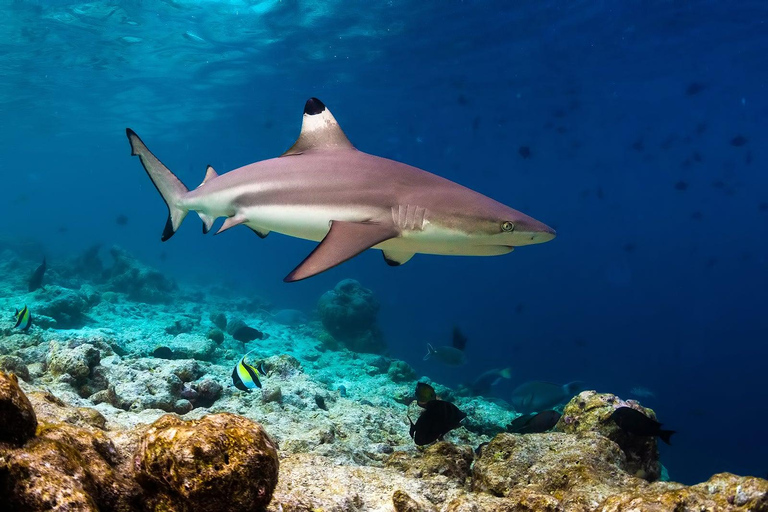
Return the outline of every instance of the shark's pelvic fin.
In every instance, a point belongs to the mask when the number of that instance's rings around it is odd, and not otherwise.
[[[354,149],[353,145],[348,140],[334,117],[324,104],[316,98],[310,98],[305,105],[300,135],[294,145],[281,156],[287,156],[301,154],[309,151],[343,149]]]
[[[283,279],[286,283],[301,280],[318,274],[348,260],[369,248],[391,238],[399,236],[399,231],[393,223],[333,221],[327,235],[305,260]]]
[[[211,216],[201,212],[197,212],[200,218],[203,223],[203,234],[207,234],[211,229],[215,220],[215,218]]]
[[[217,235],[235,226],[242,224],[248,220],[242,215],[234,215],[234,216],[226,218],[223,224],[215,234]]]
[[[250,226],[247,226],[262,239],[266,238],[270,231],[262,228],[258,228]]]
[[[393,266],[398,266],[403,264],[410,260],[414,255],[416,253],[408,252],[387,250],[383,250],[382,253],[385,261],[388,265]]]
[[[204,179],[200,185],[199,184],[198,188],[203,185],[204,185],[210,180],[219,176],[211,165],[207,165],[206,173]]]
[[[180,205],[181,199],[188,191],[187,187],[161,162],[150,151],[134,131],[128,128],[126,133],[132,148],[132,155],[139,156],[145,170],[165,201],[169,211],[169,215],[161,238],[162,242],[168,240],[176,231],[189,211]]]

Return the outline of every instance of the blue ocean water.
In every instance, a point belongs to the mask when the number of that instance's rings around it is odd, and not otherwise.
[[[756,1],[546,1],[492,2],[134,1],[130,2],[3,1],[0,21],[0,170],[3,178],[2,237],[40,242],[52,262],[98,242],[120,245],[177,280],[215,283],[272,299],[277,305],[311,311],[319,295],[345,277],[357,279],[382,300],[381,321],[391,353],[445,385],[458,385],[492,367],[511,366],[514,375],[507,388],[527,380],[584,381],[587,387],[628,397],[632,387],[647,387],[655,396],[642,399],[675,434],[672,446],[661,446],[663,462],[674,479],[692,484],[720,471],[764,476],[768,470],[766,361],[768,333],[768,189],[767,164],[768,4]],[[493,258],[418,256],[401,267],[389,268],[373,250],[310,280],[286,285],[281,280],[316,244],[275,234],[262,241],[244,228],[205,238],[192,215],[170,242],[159,241],[167,210],[127,145],[124,128],[134,128],[160,158],[191,188],[201,182],[208,163],[221,172],[282,153],[296,139],[306,98],[322,98],[358,149],[419,166],[493,197],[558,229],[556,240]],[[455,369],[422,360],[427,343],[448,343],[454,324],[468,336],[468,365]]]

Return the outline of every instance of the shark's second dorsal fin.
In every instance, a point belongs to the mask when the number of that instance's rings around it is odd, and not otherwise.
[[[318,98],[311,98],[305,103],[301,132],[297,140],[292,147],[281,156],[287,156],[300,154],[310,151],[344,149],[354,149],[354,147],[346,137],[335,118],[323,103]]]

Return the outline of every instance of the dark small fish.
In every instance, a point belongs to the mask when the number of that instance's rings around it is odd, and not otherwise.
[[[642,138],[638,138],[632,145],[632,149],[638,152],[643,152],[645,148],[644,143]]]
[[[464,349],[466,345],[467,339],[461,332],[458,327],[454,327],[452,337],[452,346],[439,346],[436,348],[428,343],[428,351],[422,360],[427,360],[433,358],[451,366],[459,366],[465,363]]]
[[[474,451],[476,455],[476,456],[480,457],[482,455],[483,449],[490,443],[488,442],[483,442],[477,446]]]
[[[161,346],[156,348],[153,352],[152,356],[156,358],[167,359],[173,359],[174,355],[172,349],[166,346]]]
[[[517,314],[521,314],[524,310],[525,308],[525,304],[523,303],[518,303],[515,307],[515,311]]]
[[[582,382],[576,381],[563,385],[554,384],[549,382],[537,381],[531,381],[520,385],[513,391],[510,400],[516,411],[525,413],[546,410],[556,406],[569,400],[580,391],[585,388]]]
[[[121,214],[116,217],[115,221],[117,225],[122,226],[126,226],[128,222],[128,218],[125,214]]]
[[[706,132],[707,128],[707,124],[704,122],[699,122],[696,127],[695,132],[697,135],[701,135]]]
[[[520,146],[518,150],[518,152],[523,159],[527,159],[531,157],[533,155],[529,146]]]
[[[707,87],[706,85],[698,82],[691,82],[686,88],[686,96],[693,96],[698,94],[706,89]]]
[[[700,211],[696,211],[691,214],[691,219],[694,220],[699,221],[703,219],[703,215]]]
[[[427,403],[424,410],[415,423],[408,417],[410,425],[410,435],[413,439],[416,445],[422,446],[438,440],[442,440],[444,435],[454,429],[459,427],[462,420],[466,417],[466,413],[462,412],[452,403],[440,400],[434,400]]]
[[[345,386],[343,385],[339,385],[338,388],[339,396],[343,398],[347,396],[347,391]]]
[[[418,382],[416,388],[415,395],[418,405],[422,407],[425,407],[427,403],[431,401],[436,399],[436,394],[434,389],[431,385],[422,382]]]
[[[478,376],[474,381],[467,386],[467,389],[474,395],[488,395],[494,386],[498,384],[503,379],[510,379],[512,374],[512,369],[508,367],[501,369],[496,368],[487,371]]]
[[[234,368],[232,374],[233,385],[238,389],[248,392],[252,389],[263,387],[258,376],[260,372],[264,377],[265,375],[263,364],[257,368],[246,363],[246,357],[254,351],[250,351],[244,355]]]
[[[467,338],[463,334],[458,327],[454,327],[452,334],[452,343],[453,347],[459,350],[464,350],[466,346]]]
[[[245,343],[253,341],[257,339],[264,339],[264,333],[252,327],[246,325],[242,325],[232,332],[232,335],[235,340]]]
[[[460,94],[457,99],[457,103],[460,105],[467,105],[469,104],[469,100],[468,99],[465,95],[461,94]]]
[[[597,194],[597,198],[602,200],[604,197],[604,192],[602,188],[603,187],[599,187],[598,186],[596,196]]]
[[[513,421],[507,428],[508,431],[521,434],[540,433],[546,432],[554,427],[561,417],[561,413],[553,410],[546,410],[535,414],[531,414],[522,416]],[[517,421],[523,418],[523,421]]]
[[[737,135],[731,139],[730,144],[735,147],[739,147],[743,146],[747,144],[748,140],[747,138],[741,135]]]
[[[619,407],[612,413],[611,418],[624,432],[634,435],[651,437],[656,436],[669,445],[671,436],[676,431],[668,430],[661,430],[661,423],[650,418],[641,412],[629,407]]]
[[[681,181],[676,182],[674,186],[675,190],[682,191],[683,191],[687,190],[689,186],[687,182],[681,180]]]
[[[536,414],[534,413],[527,413],[517,417],[506,427],[508,432],[512,432],[515,433],[525,426],[530,419]]]
[[[763,212],[768,211],[768,202],[761,202],[758,206],[759,211]]]
[[[42,263],[36,269],[30,278],[28,284],[28,288],[29,292],[35,291],[41,287],[45,272],[47,267],[46,259],[44,256]]]
[[[16,309],[14,314],[15,322],[14,328],[17,328],[25,332],[31,327],[31,313],[26,305],[20,310]]]
[[[698,163],[701,163],[703,160],[702,156],[700,153],[696,152],[694,152],[692,156],[692,160]]]
[[[622,246],[622,248],[623,250],[628,253],[633,253],[636,247],[635,244],[631,243],[627,243]]]

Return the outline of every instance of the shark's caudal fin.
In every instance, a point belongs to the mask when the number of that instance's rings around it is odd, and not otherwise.
[[[126,133],[132,148],[132,156],[139,156],[142,164],[153,183],[165,201],[169,211],[169,215],[162,235],[161,240],[166,241],[174,234],[189,211],[180,205],[180,200],[188,191],[187,187],[162,163],[150,151],[134,131],[128,128]]]

